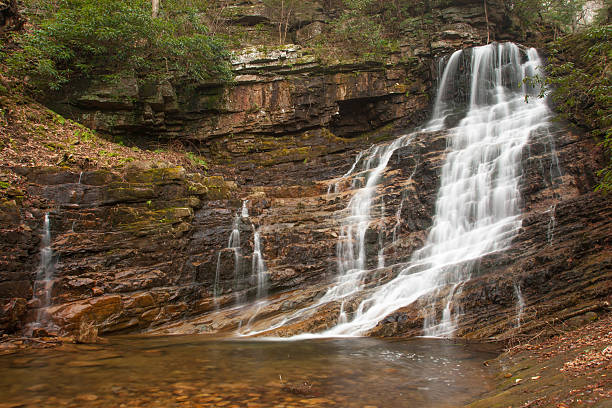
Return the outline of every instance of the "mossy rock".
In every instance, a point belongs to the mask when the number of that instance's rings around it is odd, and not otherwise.
[[[119,176],[107,170],[95,170],[93,171],[84,172],[81,178],[81,183],[94,186],[101,186],[109,184],[113,182],[119,181]]]
[[[132,186],[128,184],[122,184],[109,188],[105,193],[105,203],[135,202],[144,201],[157,197],[152,187],[136,186]]]
[[[190,175],[190,181],[188,184],[188,194],[198,196],[206,200],[217,200],[226,199],[231,197],[231,192],[237,188],[235,183],[226,181],[222,176],[203,176],[199,174]]]
[[[155,215],[161,222],[172,223],[181,222],[185,218],[189,218],[193,217],[194,213],[192,208],[186,207],[176,207],[172,208],[168,208],[161,210],[156,211]]]
[[[126,181],[134,183],[159,183],[183,180],[185,177],[185,169],[180,166],[175,167],[153,168],[141,171],[142,170],[130,170],[126,176]]]

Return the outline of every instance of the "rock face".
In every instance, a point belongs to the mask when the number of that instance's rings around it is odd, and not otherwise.
[[[220,160],[244,160],[245,152],[237,149],[236,144],[271,136],[278,146],[270,146],[270,142],[244,146],[254,153],[293,148],[286,135],[302,135],[307,132],[320,133],[322,129],[327,129],[339,137],[350,138],[377,130],[384,132],[417,124],[427,116],[431,80],[428,66],[415,58],[399,58],[386,64],[376,62],[323,66],[316,62],[314,56],[305,54],[299,46],[287,46],[272,50],[249,48],[235,54],[233,60],[235,83],[227,87],[216,84],[173,84],[169,82],[141,84],[134,78],[124,78],[113,85],[94,84],[70,96],[66,102],[55,106],[58,111],[75,118],[89,127],[120,136],[138,134],[167,139],[176,138],[197,144],[202,152]]]
[[[523,201],[523,227],[508,250],[481,258],[470,280],[463,285],[453,307],[463,312],[456,335],[471,338],[507,337],[550,329],[550,321],[562,322],[590,312],[605,313],[609,310],[612,254],[610,243],[610,219],[612,208],[606,197],[594,192],[594,172],[601,164],[595,143],[580,132],[560,130],[553,134],[533,138],[524,152],[522,193]],[[262,233],[273,289],[305,288],[272,296],[266,305],[246,306],[239,312],[223,310],[161,327],[155,331],[162,333],[192,333],[244,329],[248,320],[248,331],[284,336],[320,331],[335,325],[339,316],[339,303],[331,303],[310,314],[306,309],[329,289],[337,269],[335,248],[339,229],[339,218],[352,193],[327,194],[325,188],[303,191],[298,204],[291,200],[273,200],[269,208],[262,208],[258,220],[263,225]],[[379,193],[384,195],[384,209],[378,204],[371,210],[375,215],[366,234],[369,269],[373,268],[372,275],[365,280],[365,290],[344,305],[344,312],[350,316],[372,287],[393,278],[415,250],[421,247],[431,224],[440,170],[445,156],[445,133],[420,133],[410,146],[397,151],[390,161]],[[431,313],[436,313],[439,321],[448,292],[441,292],[433,310],[421,301],[392,313],[368,334],[376,336],[422,335],[423,320]],[[394,267],[376,269],[380,235],[384,244],[385,261]],[[287,320],[281,328],[274,329],[276,322]],[[519,311],[518,292],[524,303]],[[252,196],[253,207],[258,208],[258,201]],[[397,216],[403,220],[397,229]],[[288,285],[279,285],[284,280]]]
[[[234,330],[248,321],[252,330],[262,329],[319,299],[336,275],[336,249],[341,217],[352,193],[347,188],[328,194],[329,187],[343,179],[328,179],[328,171],[340,176],[350,168],[353,157],[343,152],[312,159],[242,171],[240,188],[221,178],[186,174],[181,168],[134,168],[123,175],[98,170],[79,175],[60,168],[19,169],[31,182],[29,193],[60,206],[50,213],[52,245],[57,262],[51,307],[45,310],[52,320],[67,331],[77,331],[83,322],[96,324],[101,334],[154,328],[159,332],[202,332]],[[605,310],[610,294],[610,218],[612,210],[608,199],[592,191],[598,157],[595,143],[578,132],[558,131],[550,138],[533,139],[523,155],[523,227],[510,250],[483,258],[476,274],[464,286],[456,305],[465,311],[457,335],[478,338],[510,335],[517,331],[517,285],[525,302],[521,317],[523,332],[540,330],[545,318],[570,319],[588,312]],[[420,133],[412,143],[393,154],[378,192],[384,193],[384,210],[379,204],[367,235],[368,266],[375,269],[381,236],[386,264],[402,265],[423,242],[431,225],[440,169],[445,156],[446,132]],[[37,269],[43,210],[29,207],[24,218],[3,225],[2,270],[2,326],[5,331],[19,329],[36,312],[32,301],[28,318],[25,305],[32,297],[32,283]],[[430,311],[418,303],[394,312],[373,329],[370,335],[389,336],[420,334],[423,320]],[[227,309],[241,302],[251,306],[257,295],[257,284],[252,262],[254,231],[259,230],[271,297],[266,305]],[[274,334],[285,335],[328,328],[337,322],[339,305],[332,303],[307,320],[278,329]],[[390,279],[397,271],[396,267],[377,269],[365,286]],[[225,247],[234,228],[240,231],[240,256],[238,269],[234,250]],[[243,203],[235,197],[247,200],[248,215],[234,225]],[[550,168],[557,156],[563,177],[551,177]],[[303,174],[307,180],[283,180],[283,174]],[[360,302],[358,297],[345,309],[348,313]]]
[[[236,185],[219,177],[203,177],[197,174],[186,174],[182,168],[151,168],[135,166],[122,175],[103,170],[75,173],[59,168],[14,168],[31,181],[29,194],[55,204],[49,215],[55,270],[52,292],[52,306],[44,311],[56,324],[69,331],[77,330],[81,322],[97,324],[103,332],[147,327],[153,320],[168,320],[182,314],[194,299],[201,296],[194,293],[204,289],[194,281],[195,276],[182,273],[186,258],[180,255],[188,244],[195,213],[207,203],[229,198]],[[39,208],[26,208],[23,218],[3,225],[2,256],[0,260],[3,270],[0,294],[4,307],[1,321],[4,329],[16,328],[14,316],[26,317],[17,306],[33,298],[32,282],[36,277],[39,260],[41,218],[45,213]],[[30,302],[30,307],[37,307],[36,302]],[[33,312],[26,320],[33,320]]]

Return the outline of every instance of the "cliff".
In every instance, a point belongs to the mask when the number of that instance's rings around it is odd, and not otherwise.
[[[503,40],[509,21],[491,4],[488,26],[479,2],[466,1],[436,8],[433,14],[438,30],[424,42],[405,44],[385,60],[322,61],[307,43],[279,47],[253,46],[235,52],[232,62],[235,75],[234,84],[141,81],[127,76],[110,84],[98,80],[81,84],[47,104],[54,109],[117,142],[133,145],[132,149],[96,139],[87,154],[79,152],[91,131],[65,123],[56,116],[38,116],[7,94],[3,104],[11,107],[12,123],[2,122],[2,149],[12,160],[2,168],[0,305],[0,329],[11,332],[23,329],[41,307],[37,294],[43,289],[37,279],[44,214],[49,212],[54,268],[51,304],[44,312],[62,330],[76,333],[83,322],[97,326],[101,334],[150,330],[165,333],[195,333],[233,330],[248,323],[252,329],[266,329],[272,321],[314,303],[335,279],[339,216],[351,197],[351,189],[329,195],[330,189],[353,164],[357,152],[423,123],[429,115],[438,71],[436,58],[457,48],[485,43],[488,34]],[[610,293],[610,201],[593,191],[596,170],[602,166],[603,154],[587,134],[561,126],[556,132],[532,139],[523,156],[523,227],[509,250],[482,258],[476,274],[464,286],[458,300],[464,312],[457,335],[471,338],[504,337],[546,329],[553,319],[564,321],[589,312],[607,313]],[[383,177],[384,208],[379,206],[365,237],[372,269],[381,246],[388,265],[405,263],[425,239],[432,217],[448,135],[442,131],[418,133],[411,144],[396,151]],[[419,335],[427,313],[442,313],[440,301],[436,310],[422,310],[418,302],[387,317],[369,334],[383,336]],[[226,308],[258,297],[253,259],[255,230],[259,230],[267,269],[269,302],[237,310]],[[338,320],[338,305],[330,305],[308,320],[281,328],[273,334],[287,335],[330,327]],[[370,286],[390,279],[397,270],[380,267],[367,279]],[[516,286],[524,299],[521,328],[516,327]],[[240,251],[226,247],[234,228],[241,232]],[[236,21],[251,23],[260,20],[251,6]],[[55,132],[67,131],[69,141],[48,142]],[[236,217],[245,199],[250,217]],[[319,20],[315,19],[294,30],[297,41],[300,31]],[[52,152],[52,157],[35,159],[38,151]],[[179,155],[155,152],[155,148],[180,151]],[[199,155],[201,159],[190,160],[184,151]],[[208,170],[199,163],[206,158]]]

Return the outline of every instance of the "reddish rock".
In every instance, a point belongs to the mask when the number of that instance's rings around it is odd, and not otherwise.
[[[23,319],[25,318],[27,311],[27,301],[22,298],[12,298],[0,308],[0,330],[10,332],[20,329],[23,325]]]

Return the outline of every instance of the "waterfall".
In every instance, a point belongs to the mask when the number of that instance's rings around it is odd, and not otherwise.
[[[525,302],[521,291],[520,286],[518,283],[514,283],[514,287],[515,295],[517,300],[516,305],[516,327],[520,329],[522,322],[522,318],[524,311],[525,306]]]
[[[548,123],[549,110],[543,100],[535,98],[526,101],[526,94],[536,94],[538,90],[521,85],[525,76],[534,74],[541,62],[535,49],[528,49],[525,62],[521,63],[521,54],[516,44],[506,43],[472,48],[470,63],[470,86],[468,111],[457,127],[449,130],[448,153],[442,170],[433,223],[423,247],[413,253],[410,263],[391,281],[379,287],[367,298],[360,303],[352,318],[327,331],[324,335],[360,335],[372,328],[389,313],[425,297],[433,310],[436,294],[444,297],[444,308],[440,320],[434,315],[425,320],[424,330],[427,335],[442,336],[453,335],[459,312],[452,299],[460,292],[462,283],[469,279],[474,262],[483,256],[507,248],[521,225],[519,185],[521,173],[521,154],[530,134]],[[349,204],[350,222],[343,226],[338,251],[340,277],[336,285],[323,297],[323,301],[337,300],[359,290],[366,263],[363,239],[369,223],[370,207],[376,184],[394,150],[407,142],[405,136],[386,146],[371,150],[378,156],[377,164],[367,179],[366,186],[355,193]],[[442,130],[446,118],[454,109],[448,101],[456,86],[455,77],[462,51],[457,51],[450,57],[441,79],[432,120],[424,130]]]
[[[45,309],[51,305],[51,298],[54,281],[53,280],[55,272],[55,265],[52,244],[49,213],[45,213],[41,238],[40,263],[34,284],[33,292],[33,300],[35,300],[38,308],[35,322],[29,328],[30,330],[36,328],[45,327],[49,327],[48,315],[45,313]]]
[[[354,185],[356,180],[364,179],[364,187],[357,190],[350,200],[346,210],[347,214],[343,220],[337,246],[337,264],[339,275],[336,285],[325,294],[319,302],[322,303],[341,299],[358,292],[362,289],[363,278],[367,272],[366,241],[366,234],[370,226],[372,204],[381,176],[386,168],[389,161],[395,151],[400,148],[408,145],[412,141],[414,134],[400,136],[390,144],[375,146],[365,154],[358,155],[355,163],[349,172],[342,177],[344,178],[352,176]],[[356,165],[363,160],[362,168]]]
[[[556,208],[556,204],[554,204],[549,207],[548,211],[550,215],[549,221],[547,225],[547,241],[548,245],[552,245],[554,237],[554,231],[556,224],[555,214]]]
[[[244,200],[242,204],[241,213],[241,217],[244,218],[248,218],[249,216],[249,214],[248,209],[246,205],[248,201],[249,200]]]
[[[239,294],[240,285],[243,279],[242,274],[242,255],[240,231],[240,223],[243,218],[249,218],[248,210],[246,206],[246,201],[243,201],[242,208],[234,217],[232,226],[232,230],[228,239],[227,249],[232,249],[234,256],[234,288],[236,295],[236,302],[240,303],[242,300]],[[216,303],[220,294],[219,286],[221,267],[222,267],[221,260],[222,252],[220,251],[217,256],[217,260],[213,293]]]
[[[241,223],[247,222],[252,226],[254,231],[253,240],[253,251],[251,261],[251,274],[255,278],[257,291],[256,294],[258,300],[267,296],[268,284],[268,276],[265,261],[262,250],[260,229],[255,230],[255,227],[248,217],[250,217],[247,205],[248,200],[244,200],[241,209],[236,213],[234,217],[231,231],[226,249],[232,249],[234,257],[234,282],[233,287],[235,294],[235,300],[238,305],[245,301],[246,294],[240,294],[247,283],[247,277],[244,276],[244,262],[242,252],[240,228]],[[213,294],[216,303],[221,292],[219,286],[222,264],[221,260],[222,254],[221,250],[217,255],[217,259]]]
[[[267,296],[267,270],[265,265],[265,261],[263,257],[261,248],[260,233],[258,229],[254,234],[254,245],[252,259],[252,273],[255,274],[257,281],[257,298],[259,299],[263,298]]]

